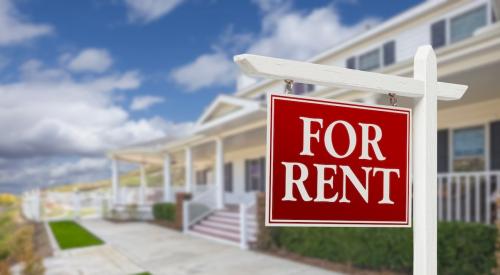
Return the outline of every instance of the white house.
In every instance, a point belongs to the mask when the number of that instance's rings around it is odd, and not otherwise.
[[[428,44],[433,46],[437,54],[439,81],[469,85],[468,91],[462,100],[438,103],[438,217],[442,220],[458,220],[491,223],[494,215],[491,198],[496,192],[500,175],[500,89],[497,81],[500,76],[500,23],[495,22],[500,16],[500,0],[433,0],[424,2],[353,38],[335,46],[309,60],[311,62],[404,76],[412,76],[413,58],[418,46]],[[164,173],[163,197],[167,201],[171,201],[175,192],[180,188],[193,194],[193,199],[186,206],[187,220],[186,231],[202,234],[235,242],[245,242],[254,238],[255,224],[253,206],[255,202],[255,192],[264,191],[265,163],[266,110],[265,97],[267,91],[282,91],[285,85],[282,81],[267,80],[238,89],[233,95],[220,95],[207,107],[198,120],[194,131],[189,137],[168,142],[162,141],[146,146],[138,146],[112,151],[109,155],[113,160],[113,190],[116,205],[121,203],[119,188],[117,162],[121,161],[148,164],[163,165]],[[389,104],[387,96],[351,90],[320,87],[306,84],[294,83],[294,94],[376,104]],[[172,174],[183,170],[184,179],[173,183]],[[400,99],[398,105],[411,106],[412,102],[408,99]],[[141,188],[141,202],[146,202],[145,188]]]

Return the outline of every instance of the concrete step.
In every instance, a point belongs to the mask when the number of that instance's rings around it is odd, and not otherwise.
[[[214,228],[201,225],[196,225],[192,228],[192,232],[193,231],[200,234],[204,234],[213,237],[220,238],[231,241],[238,242],[239,242],[240,238],[240,237],[239,233],[229,232],[225,230],[222,230]]]
[[[216,213],[213,214],[206,218],[206,220],[222,223],[229,224],[237,226],[239,226],[239,216],[236,220],[236,218],[231,218],[223,216],[221,216]],[[257,222],[250,219],[247,220],[247,225],[250,227],[257,227]]]
[[[219,210],[214,213],[214,215],[217,215],[223,217],[231,218],[235,218],[239,219],[240,214],[239,211],[232,211],[224,209],[223,210]],[[247,213],[247,219],[252,221],[256,220],[256,214],[254,213]]]
[[[204,220],[199,223],[200,225],[208,227],[231,232],[238,233],[239,235],[240,228],[238,224],[233,224],[217,222],[206,219],[208,220]]]

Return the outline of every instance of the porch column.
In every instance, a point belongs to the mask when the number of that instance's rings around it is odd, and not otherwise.
[[[169,154],[167,153],[164,157],[163,169],[164,187],[163,193],[164,195],[164,201],[167,202],[171,202],[174,201],[170,198],[172,198],[171,177],[171,170],[170,172],[171,166],[171,159]]]
[[[216,142],[215,167],[215,191],[216,207],[221,210],[223,207],[224,183],[224,161],[223,142],[222,138],[217,138],[215,142]]]
[[[112,192],[113,204],[120,204],[121,202],[119,191],[119,177],[118,166],[118,162],[115,158],[111,158],[111,176],[112,188]]]
[[[143,164],[141,164],[140,169],[140,179],[139,198],[139,204],[141,205],[145,204],[145,197],[147,181],[146,176],[145,165]]]
[[[193,191],[192,172],[192,152],[190,147],[186,147],[185,152],[185,191],[186,193],[190,193]]]

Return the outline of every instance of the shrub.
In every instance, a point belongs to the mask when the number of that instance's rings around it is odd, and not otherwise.
[[[402,272],[412,272],[413,253],[412,229],[366,228],[283,228],[272,228],[271,233],[273,244],[277,247],[308,257],[324,259],[329,261],[352,264],[358,267],[378,270],[387,269]],[[495,244],[497,231],[495,227],[480,224],[450,223],[440,223],[438,229],[438,266],[439,274],[489,274],[496,263],[495,258]]]
[[[153,215],[156,220],[164,220],[172,222],[175,222],[176,210],[175,204],[171,203],[157,203],[153,205]]]

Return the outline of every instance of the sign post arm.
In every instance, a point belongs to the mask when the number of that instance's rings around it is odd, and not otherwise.
[[[414,78],[424,82],[424,96],[416,99],[413,114],[413,195],[413,244],[414,248],[413,255],[414,259],[413,264],[413,274],[418,274],[433,275],[437,274],[437,152],[437,97],[436,93],[437,81],[437,67],[435,54],[431,46],[423,46],[418,48],[417,52],[414,59]]]
[[[422,97],[424,90],[424,83],[419,79],[410,78],[406,77],[355,70],[334,66],[282,59],[248,54],[234,56],[234,60],[245,74],[256,77],[263,77],[273,79],[290,79],[295,81],[323,86],[349,89],[386,94],[389,92],[395,93],[399,96],[412,97]],[[455,100],[461,98],[468,86],[449,83],[437,82],[435,92],[440,100]]]

